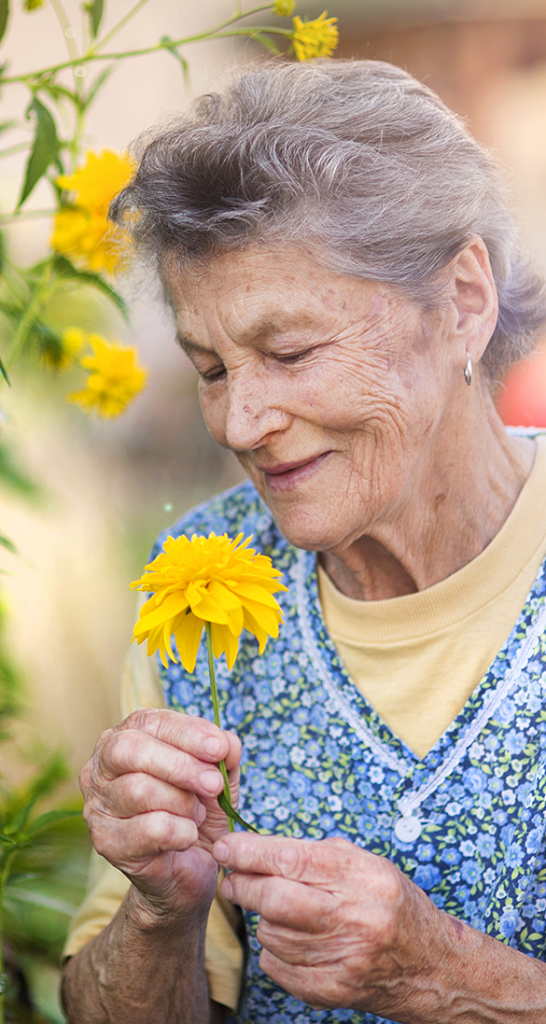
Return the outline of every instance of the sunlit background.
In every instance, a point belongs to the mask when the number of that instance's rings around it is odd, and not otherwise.
[[[65,402],[66,392],[79,385],[74,374],[55,377],[28,359],[14,370],[11,390],[4,386],[0,398],[0,432],[36,485],[33,503],[0,489],[0,532],[14,539],[22,556],[16,559],[0,546],[0,567],[6,571],[0,592],[8,606],[7,629],[10,650],[25,687],[26,712],[13,726],[19,742],[4,742],[0,749],[0,775],[23,779],[44,751],[63,749],[74,772],[63,796],[69,801],[76,788],[76,773],[92,750],[99,732],[118,721],[118,682],[135,615],[130,581],[140,576],[155,536],[194,504],[242,479],[236,459],[214,446],[202,422],[197,401],[195,374],[173,341],[173,325],[148,274],[136,273],[117,282],[133,311],[130,328],[101,293],[85,288],[49,305],[47,321],[60,330],[75,325],[139,347],[141,361],[150,369],[149,386],[119,420],[98,421]],[[328,0],[328,14],[339,17],[339,56],[387,60],[404,67],[433,88],[466,120],[476,137],[497,153],[505,166],[520,221],[522,242],[546,272],[546,0]],[[110,79],[90,115],[86,146],[98,151],[106,147],[120,151],[150,125],[186,106],[193,96],[222,87],[234,67],[262,54],[255,42],[239,38],[187,47],[191,86],[189,93],[178,62],[166,52],[122,62]],[[54,877],[32,883],[43,906],[28,904],[29,917],[20,919],[25,936],[17,946],[17,919],[13,917],[9,939],[17,950],[36,1007],[54,1024],[63,1020],[57,997],[58,971],[56,964],[70,910],[62,901],[77,903],[84,883],[85,856],[77,833],[47,854]],[[56,0],[46,0],[34,10],[24,10],[22,0],[12,0],[13,15],[0,54],[13,75],[66,59],[66,40],[55,15]],[[205,5],[182,0],[149,0],[118,40],[124,49],[149,45],[164,35],[176,38],[206,29],[232,12],[231,0],[209,0]],[[546,426],[546,349],[511,372],[498,393],[499,408],[507,424]],[[49,187],[42,182],[32,194],[21,222],[6,231],[11,255],[28,266],[46,254],[52,219],[39,213],[52,205]],[[8,216],[16,204],[26,153],[5,157],[0,133],[0,215]],[[23,87],[2,88],[0,122],[20,117],[28,99]],[[130,0],[105,0],[106,28],[119,20],[130,7]],[[324,1],[301,0],[296,13],[312,18],[322,14]],[[80,15],[77,0],[64,3],[78,39]],[[31,123],[15,140],[29,140]],[[0,621],[0,673],[3,640]]]
[[[41,368],[14,377],[12,390],[1,395],[6,426],[29,470],[42,487],[43,497],[30,507],[11,496],[0,495],[2,531],[14,537],[25,561],[3,554],[3,566],[15,575],[5,577],[4,587],[12,612],[9,622],[11,645],[26,682],[35,733],[65,748],[76,770],[87,758],[100,731],[118,719],[117,685],[134,615],[134,598],[127,585],[140,574],[155,535],[192,505],[242,478],[236,461],[213,445],[200,419],[194,374],[172,340],[172,323],[147,277],[139,275],[120,284],[133,309],[130,330],[105,301],[82,294],[52,311],[59,326],[88,325],[110,337],[137,344],[150,371],[150,386],[119,421],[96,422],[62,401],[67,382],[45,383]],[[338,56],[389,60],[403,67],[437,90],[451,107],[465,117],[478,139],[497,152],[508,169],[522,228],[522,241],[546,270],[546,2],[526,0],[422,0],[330,0],[329,14],[339,16],[341,41]],[[146,127],[190,102],[178,64],[165,53],[127,62],[115,72],[90,118],[88,144],[98,150],[106,146],[120,151]],[[122,42],[136,46],[165,34],[175,37],[205,28],[231,11],[229,0],[208,0],[208,4],[152,0],[128,28]],[[64,40],[50,5],[26,13],[19,4],[2,47],[15,72],[64,58]],[[233,67],[257,56],[256,44],[226,40],[187,48],[193,96],[222,86]],[[542,355],[499,396],[507,420],[546,426],[546,353]],[[9,235],[14,250],[29,263],[45,249],[51,226],[47,219],[30,216]],[[22,167],[16,156],[0,162],[0,208],[6,213],[14,206]],[[20,113],[24,97],[16,87],[4,90],[2,120]],[[28,209],[48,206],[47,186],[40,185]],[[314,17],[323,11],[323,2],[298,4],[298,13]],[[112,0],[105,19],[118,19],[127,0]]]

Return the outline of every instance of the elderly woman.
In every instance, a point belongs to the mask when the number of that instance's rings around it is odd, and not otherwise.
[[[192,674],[173,662],[161,674],[167,709],[137,711],[102,737],[82,774],[87,819],[97,851],[124,875],[117,902],[104,896],[92,940],[69,945],[63,998],[71,1023],[204,1024],[232,1013],[244,1024],[395,1021],[410,1024],[532,1024],[546,1021],[545,715],[542,692],[546,663],[546,442],[540,437],[507,434],[495,411],[491,391],[498,373],[525,351],[546,317],[542,283],[517,252],[513,226],[492,161],[432,92],[397,68],[377,62],[337,62],[300,66],[279,64],[246,71],[224,95],[204,97],[191,116],[147,139],[135,179],[113,204],[117,221],[131,224],[136,245],[157,267],[176,313],[178,340],[198,371],[202,412],[214,440],[235,452],[250,480],[183,517],[168,534],[248,533],[284,574],[284,628],[262,657],[254,637],[245,637],[234,670],[220,674],[224,719],[238,734],[213,726],[204,649]],[[217,800],[224,757],[243,816],[273,835],[229,834]]]

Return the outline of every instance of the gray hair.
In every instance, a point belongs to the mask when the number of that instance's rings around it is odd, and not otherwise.
[[[304,63],[265,63],[242,72],[223,95],[207,95],[198,100],[191,113],[142,137],[135,150],[141,161],[133,181],[114,199],[110,216],[130,230],[135,246],[161,270],[166,254],[175,252],[183,262],[198,263],[254,242],[303,245],[318,253],[321,261],[337,273],[393,284],[427,306],[441,302],[442,271],[476,234],[486,243],[499,297],[499,320],[482,361],[493,377],[532,348],[534,339],[546,320],[546,296],[542,277],[518,249],[516,229],[500,173],[492,157],[470,135],[461,120],[445,106],[436,94],[401,69],[384,62],[335,60]]]

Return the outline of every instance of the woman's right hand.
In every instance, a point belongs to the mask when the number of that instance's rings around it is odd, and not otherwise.
[[[240,742],[234,734],[222,731],[209,721],[184,715],[172,710],[143,710],[135,712],[119,725],[101,734],[92,756],[80,773],[80,785],[85,799],[84,814],[96,850],[130,879],[153,915],[207,913],[216,888],[217,866],[210,853],[213,844],[227,832],[227,820],[216,801],[223,787],[223,777],[217,764],[224,758],[230,777],[233,805],[237,806],[240,752]]]

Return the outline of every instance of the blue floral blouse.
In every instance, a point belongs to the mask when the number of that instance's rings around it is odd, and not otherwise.
[[[153,555],[158,553],[167,536],[252,533],[257,548],[272,558],[290,592],[277,595],[286,619],[278,640],[269,642],[261,658],[255,638],[244,632],[235,667],[228,673],[223,657],[217,666],[223,724],[238,731],[243,745],[240,812],[251,823],[284,836],[311,839],[339,836],[390,860],[427,893],[436,906],[526,954],[545,959],[546,873],[544,833],[546,822],[546,712],[543,693],[546,680],[546,563],[542,566],[518,620],[500,652],[458,716],[423,761],[394,735],[350,680],[326,630],[318,597],[315,554],[296,549],[285,541],[251,483],[247,483],[193,510],[159,538]],[[258,966],[257,914],[245,913],[248,954],[238,1024],[303,1024],[318,1022],[380,1023],[384,1018],[348,1009],[315,1010],[284,992]],[[189,714],[213,719],[204,642],[193,675],[174,663],[161,670],[168,704]]]

